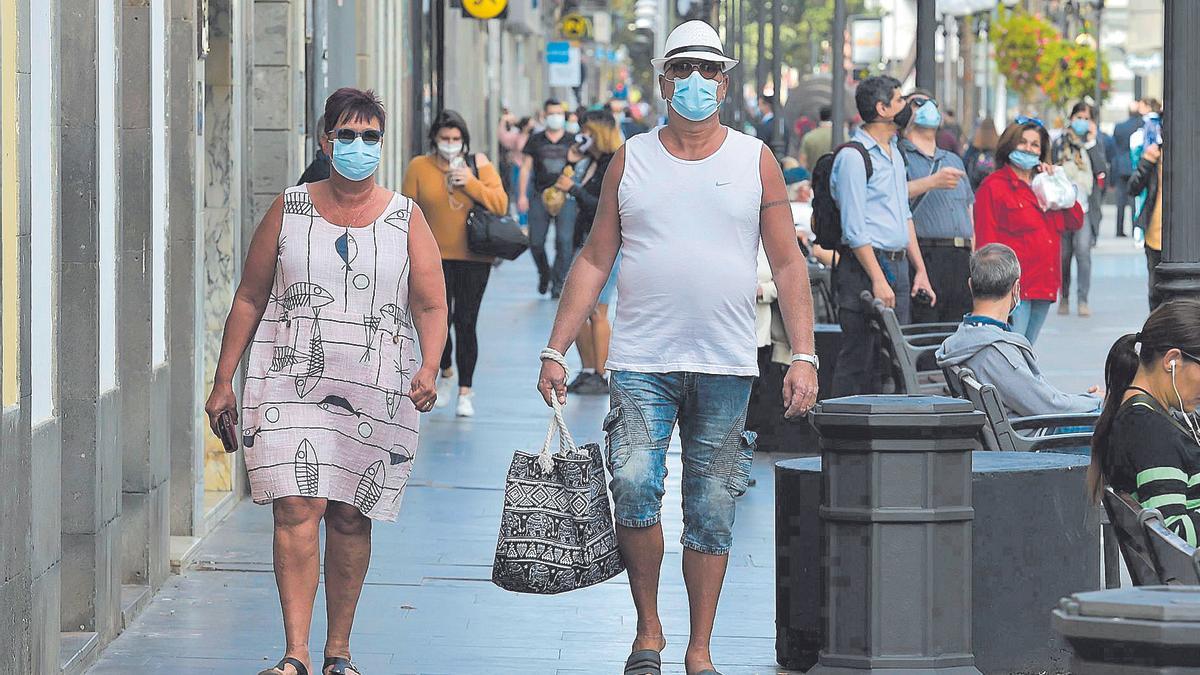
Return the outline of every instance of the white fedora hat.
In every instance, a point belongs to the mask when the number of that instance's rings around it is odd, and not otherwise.
[[[687,58],[721,63],[724,71],[728,71],[738,64],[738,61],[725,55],[721,41],[715,29],[705,21],[693,20],[679,25],[668,36],[664,46],[664,52],[662,56],[651,59],[651,63],[657,72],[662,73],[667,62],[671,60]]]

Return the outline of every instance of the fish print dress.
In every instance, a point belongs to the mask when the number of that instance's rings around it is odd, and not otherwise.
[[[411,379],[418,366],[418,351],[408,305],[409,282],[408,228],[414,202],[397,192],[379,219],[364,227],[345,227],[328,222],[315,209],[305,185],[285,190],[274,282],[269,302],[251,347],[243,400],[243,443],[254,502],[264,504],[283,496],[320,497],[351,504],[371,519],[395,521],[417,448],[419,415],[408,396]]]

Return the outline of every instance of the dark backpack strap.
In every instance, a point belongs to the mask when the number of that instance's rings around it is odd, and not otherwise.
[[[844,149],[849,148],[853,148],[858,151],[863,160],[865,168],[866,180],[869,181],[873,174],[873,166],[866,147],[860,142],[856,141],[849,141],[839,146],[834,153],[834,157]]]
[[[475,154],[473,153],[467,153],[465,160],[467,165],[471,170],[476,177],[479,177],[479,174],[476,161]]]
[[[929,190],[910,201],[910,213],[915,215],[917,209],[924,199],[929,193]],[[936,158],[933,162],[929,176],[932,176],[936,174],[940,168],[941,158]],[[901,151],[902,154],[905,158],[906,168],[908,164],[907,156]]]

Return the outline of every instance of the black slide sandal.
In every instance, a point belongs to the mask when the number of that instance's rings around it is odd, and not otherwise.
[[[326,657],[323,664],[322,671],[325,675],[350,675],[347,669],[355,675],[362,675],[360,670],[347,658],[341,657]],[[334,668],[330,669],[331,665]]]
[[[280,675],[285,674],[284,667],[290,665],[296,670],[297,675],[309,675],[308,670],[301,661],[291,657],[284,657],[277,665],[266,670],[260,671],[259,675]]]
[[[635,651],[628,657],[625,664],[624,675],[661,675],[661,652],[648,649]]]

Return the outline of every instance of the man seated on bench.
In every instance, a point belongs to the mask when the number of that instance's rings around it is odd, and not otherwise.
[[[1066,393],[1053,386],[1041,373],[1030,342],[1024,335],[1010,330],[1008,318],[1020,301],[1019,279],[1021,274],[1020,264],[1013,250],[1006,245],[993,243],[982,247],[971,256],[969,284],[973,300],[973,311],[966,315],[955,333],[946,339],[935,355],[939,367],[962,366],[970,368],[981,382],[995,386],[1011,416],[1022,416],[1098,412],[1102,402],[1099,387],[1093,387],[1083,394]]]

